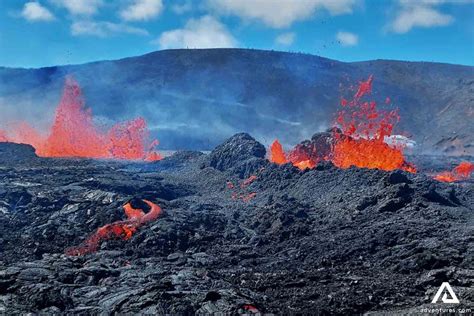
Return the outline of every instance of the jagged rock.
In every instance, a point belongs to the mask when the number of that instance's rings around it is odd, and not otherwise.
[[[391,172],[390,172],[386,178],[386,182],[389,184],[399,184],[403,183],[410,184],[412,183],[412,181],[408,179],[406,173],[400,170],[396,170]]]
[[[276,165],[265,160],[265,149],[248,135],[238,134],[208,155],[189,153],[172,155],[165,164],[71,159],[37,159],[2,165],[0,171],[0,313],[17,314],[200,314],[214,313],[323,314],[364,314],[371,311],[390,312],[405,306],[419,306],[427,302],[443,281],[450,281],[463,299],[459,307],[465,307],[468,287],[472,287],[473,250],[469,224],[473,221],[472,205],[474,198],[471,182],[452,184],[439,183],[422,173],[412,174],[355,168],[339,169],[329,162],[320,163],[314,169],[301,171],[290,164]],[[148,199],[162,207],[163,213],[154,221],[140,226],[127,238],[111,238],[99,243],[96,251],[80,256],[65,255],[67,247],[82,245],[103,226],[126,218],[123,206],[127,202],[148,214],[149,208],[141,199]],[[252,192],[252,198],[244,200]]]
[[[332,153],[332,148],[335,143],[335,133],[341,133],[340,129],[335,127],[329,129],[324,132],[315,133],[310,140],[305,140],[295,146],[295,148],[291,151],[289,159],[292,160],[290,156],[301,157],[305,157],[314,161],[319,161],[326,160],[331,157]]]
[[[0,142],[0,162],[14,162],[20,160],[24,160],[38,158],[35,152],[35,148],[33,146],[26,144],[21,144],[5,142]]]
[[[233,136],[223,143],[215,148],[209,155],[210,166],[222,171],[232,168],[246,160],[254,158],[264,158],[266,153],[266,148],[247,133],[240,133]]]

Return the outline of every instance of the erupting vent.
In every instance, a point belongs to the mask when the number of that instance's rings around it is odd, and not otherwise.
[[[138,118],[115,125],[107,131],[102,131],[94,124],[91,110],[85,106],[80,87],[74,79],[67,78],[61,100],[56,110],[54,122],[47,136],[42,134],[25,122],[17,124],[7,131],[0,131],[0,142],[11,142],[31,144],[35,148],[38,155],[44,157],[73,157],[96,158],[111,158],[137,160],[142,159],[149,161],[162,159],[154,149],[158,143],[155,139],[152,143],[148,141],[148,130],[144,118]]]
[[[333,130],[333,143],[331,147],[331,152],[322,156],[318,151],[318,148],[312,148],[310,155],[307,151],[301,150],[301,146],[296,146],[287,156],[279,142],[275,140],[270,149],[270,160],[275,163],[280,164],[288,162],[301,169],[312,168],[321,160],[331,160],[338,168],[347,168],[351,166],[374,169],[391,170],[399,169],[414,173],[416,170],[414,166],[406,162],[403,152],[403,146],[388,145],[384,140],[391,136],[394,126],[399,120],[398,111],[384,111],[378,110],[374,101],[362,101],[363,97],[371,93],[373,79],[371,75],[367,81],[361,82],[357,91],[351,101],[345,99],[341,100],[342,109],[337,113],[336,126]]]
[[[344,108],[338,112],[336,123],[341,129],[342,133],[335,133],[336,141],[333,152],[333,163],[340,168],[346,168],[353,166],[362,168],[379,169],[388,171],[398,169],[416,173],[415,167],[405,161],[403,149],[400,145],[396,146],[390,146],[385,142],[385,138],[392,136],[393,128],[400,118],[397,110],[389,111],[384,111],[378,110],[374,101],[362,101],[361,98],[371,93],[373,76],[369,76],[368,80],[360,83],[358,90],[351,101],[341,99],[341,106]]]

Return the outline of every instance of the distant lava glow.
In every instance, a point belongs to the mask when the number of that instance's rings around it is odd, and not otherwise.
[[[438,174],[433,178],[435,179],[442,182],[453,182],[465,180],[469,179],[471,175],[474,170],[474,164],[469,162],[461,162],[460,164],[451,171],[446,171]]]
[[[35,147],[37,155],[44,157],[71,157],[94,158],[114,158],[118,159],[154,161],[163,158],[148,145],[148,130],[144,118],[139,118],[114,125],[107,131],[102,131],[94,124],[91,110],[85,106],[81,90],[76,81],[67,77],[62,97],[56,111],[54,121],[46,137],[25,122],[14,124],[6,131],[0,131],[0,142],[6,141],[29,144]],[[156,145],[157,141],[150,143]]]
[[[367,80],[360,83],[357,91],[351,101],[341,99],[342,110],[338,111],[335,125],[340,129],[334,129],[335,142],[332,148],[332,154],[323,159],[330,160],[339,168],[348,168],[352,166],[362,168],[379,169],[388,171],[398,169],[416,173],[415,167],[406,162],[403,152],[403,146],[389,146],[384,139],[391,136],[394,126],[399,121],[398,111],[384,111],[378,110],[374,101],[362,101],[363,97],[371,93],[372,89],[372,75]],[[277,139],[270,147],[270,161],[279,164],[290,162],[295,166],[301,169],[314,168],[318,160],[312,157],[308,157],[296,148],[286,155]]]
[[[101,227],[93,234],[89,237],[79,246],[66,249],[65,254],[72,256],[80,256],[97,251],[102,241],[117,238],[121,238],[125,240],[130,239],[135,231],[141,226],[148,222],[156,220],[161,213],[161,208],[157,205],[147,200],[142,200],[150,207],[150,211],[147,213],[140,209],[134,209],[129,202],[124,206],[124,210],[127,220],[115,222]]]

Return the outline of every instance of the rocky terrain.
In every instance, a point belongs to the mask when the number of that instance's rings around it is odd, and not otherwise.
[[[237,313],[313,314],[414,313],[426,307],[444,307],[430,302],[442,282],[449,282],[460,300],[456,308],[473,309],[474,249],[473,221],[474,194],[472,182],[441,183],[422,172],[416,174],[352,168],[339,170],[330,163],[321,163],[311,170],[302,171],[288,164],[278,166],[267,161],[265,147],[246,134],[237,134],[207,154],[189,151],[178,152],[160,161],[150,163],[92,160],[37,158],[31,146],[0,143],[0,313],[10,314],[29,313],[109,314],[116,313],[182,314]],[[155,221],[142,225],[129,239],[113,238],[102,241],[96,252],[79,256],[66,255],[64,250],[81,244],[101,226],[125,219],[123,205],[130,201],[132,207],[147,210],[140,199],[146,199],[162,207],[163,212]]]

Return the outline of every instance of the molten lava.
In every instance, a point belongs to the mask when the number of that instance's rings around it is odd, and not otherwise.
[[[272,162],[280,165],[288,162],[284,151],[282,146],[278,140],[276,140],[271,144],[270,151],[270,155],[269,160]]]
[[[241,183],[241,187],[242,189],[248,186],[258,178],[256,175],[252,175],[250,176]]]
[[[416,169],[405,160],[402,147],[389,146],[385,141],[385,138],[391,136],[395,124],[400,120],[397,111],[382,111],[377,109],[375,102],[361,101],[361,98],[371,93],[372,87],[372,75],[366,81],[361,82],[357,91],[353,98],[350,102],[344,99],[341,102],[342,110],[338,112],[336,123],[342,132],[336,132],[334,136],[336,140],[333,150],[332,162],[339,168],[347,168],[351,166],[362,168],[380,169],[389,171],[396,169],[401,169],[410,172],[416,172]]]
[[[7,142],[8,140],[7,136],[5,131],[1,130],[0,131],[0,142]]]
[[[362,101],[363,97],[371,93],[373,77],[371,75],[366,81],[362,81],[351,101],[341,99],[342,110],[337,113],[336,125],[332,130],[332,140],[319,145],[309,143],[296,145],[287,155],[277,139],[271,144],[269,160],[277,164],[282,164],[290,162],[301,170],[314,168],[320,160],[331,160],[338,168],[348,168],[352,166],[367,168],[387,170],[401,169],[410,172],[416,172],[415,167],[405,161],[402,146],[390,146],[385,142],[386,138],[391,137],[394,126],[399,120],[398,111],[382,111],[377,109],[375,102]],[[386,98],[385,103],[391,103],[390,99]]]
[[[317,162],[308,157],[304,152],[300,151],[297,147],[293,150],[287,155],[284,151],[282,146],[278,140],[275,140],[270,147],[270,155],[269,160],[274,163],[281,165],[290,162],[296,167],[302,170],[309,168],[314,168]]]
[[[460,164],[451,171],[448,171],[442,172],[435,176],[434,179],[435,179],[442,182],[453,182],[457,181],[468,180],[474,170],[474,164],[469,162],[461,162]]]
[[[102,241],[117,238],[121,238],[125,240],[130,239],[135,231],[141,226],[148,222],[153,221],[161,214],[161,208],[157,205],[147,200],[142,200],[150,207],[150,211],[147,213],[140,209],[134,209],[129,202],[124,206],[124,210],[127,220],[119,221],[100,227],[94,234],[89,237],[79,246],[66,249],[65,254],[72,256],[81,256],[96,251]]]
[[[81,90],[76,81],[67,77],[62,97],[55,113],[54,121],[47,136],[43,135],[25,122],[14,124],[12,128],[5,132],[0,131],[0,142],[7,141],[30,144],[35,148],[38,155],[44,157],[71,157],[128,159],[133,160],[143,159],[149,161],[158,160],[162,158],[155,150],[147,150],[148,136],[148,130],[144,118],[139,118],[114,125],[107,131],[102,131],[94,124],[91,110],[85,106]]]

